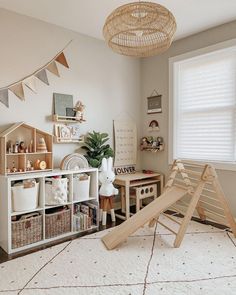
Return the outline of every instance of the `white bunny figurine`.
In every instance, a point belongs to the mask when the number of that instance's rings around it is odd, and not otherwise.
[[[101,197],[106,199],[105,202],[101,200],[101,206],[102,204],[100,211],[100,222],[102,219],[102,225],[106,225],[107,207],[107,205],[103,205],[108,201],[107,198],[111,198],[115,195],[119,194],[118,193],[118,189],[117,189],[113,186],[113,182],[115,178],[115,175],[112,169],[112,162],[113,160],[110,156],[108,159],[104,158],[103,157],[102,162],[101,171],[99,175],[99,180],[101,184],[100,188],[99,193]],[[115,219],[115,215],[113,206],[111,205],[110,209],[111,217],[111,218],[114,223]],[[112,204],[112,198],[109,203]]]

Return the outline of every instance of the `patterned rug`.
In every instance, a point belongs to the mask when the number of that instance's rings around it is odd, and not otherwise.
[[[154,295],[158,294],[163,295],[236,295],[236,240],[230,233],[216,228],[191,221],[190,225],[180,248],[175,249],[172,245],[175,236],[171,234],[159,225],[155,228],[143,227],[118,248],[108,252],[100,239],[107,231],[100,232],[74,240],[0,264],[0,294],[13,295],[17,294],[28,295],[49,295],[53,294],[74,295]],[[168,219],[164,223],[172,223]]]

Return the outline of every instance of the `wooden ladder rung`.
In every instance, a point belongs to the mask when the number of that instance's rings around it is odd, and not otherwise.
[[[157,222],[165,228],[174,234],[177,235],[177,233],[173,230],[167,226],[163,223],[158,220]]]
[[[176,223],[180,225],[181,225],[181,222],[180,222],[176,220],[172,217],[169,215],[165,213],[163,213],[164,216]]]

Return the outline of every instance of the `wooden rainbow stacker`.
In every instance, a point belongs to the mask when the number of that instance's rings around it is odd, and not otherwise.
[[[132,234],[149,221],[149,226],[153,226],[157,222],[168,230],[176,235],[174,243],[174,247],[179,247],[182,241],[192,216],[197,216],[203,221],[208,219],[217,223],[225,225],[231,229],[236,238],[236,223],[232,215],[228,204],[218,179],[215,169],[210,165],[203,165],[186,162],[182,163],[179,159],[173,162],[170,176],[165,186],[163,194],[123,223],[116,227],[102,238],[102,241],[109,250],[113,249],[123,242]],[[179,230],[176,232],[168,226],[158,220],[161,214],[175,222],[179,225]],[[176,220],[170,215],[163,213],[168,209],[174,211],[183,215],[182,222]]]

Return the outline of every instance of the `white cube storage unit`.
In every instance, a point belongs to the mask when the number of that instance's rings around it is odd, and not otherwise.
[[[17,175],[0,176],[0,222],[1,226],[0,235],[0,246],[9,254],[25,250],[63,238],[84,232],[85,233],[98,229],[99,222],[98,213],[99,202],[98,195],[98,170],[94,167],[74,171],[66,170],[57,170]],[[58,229],[59,234],[55,236],[51,235],[50,237],[46,236],[46,223],[53,209],[66,208],[68,212],[59,216],[66,216],[66,222],[70,223],[65,232]],[[50,184],[50,179],[62,179],[63,189],[63,194],[62,203],[57,200],[54,204],[52,200],[46,202],[46,184]],[[79,195],[74,193],[74,188],[77,192],[77,186],[74,186],[73,178],[77,178],[82,174],[88,175],[89,183],[89,188],[85,194],[80,198],[72,197]],[[88,220],[83,220],[87,222],[85,227],[75,227],[73,222],[75,219],[75,208],[84,210],[88,207],[88,212],[93,214],[88,224]],[[31,229],[35,230],[34,222],[33,218],[37,219],[37,215],[32,213],[36,213],[42,218],[38,218],[38,227],[42,222],[42,239],[32,243],[30,239]],[[20,181],[34,179],[36,180],[37,195],[34,190],[25,191],[22,189],[12,189],[19,187],[14,185]],[[27,228],[26,238],[26,242],[24,238],[18,244],[15,224],[19,221],[21,216],[26,216],[32,214],[32,219],[26,220],[22,220],[22,225],[17,226],[24,232]],[[67,193],[65,200],[65,186]],[[81,214],[86,214],[86,212],[81,212]],[[53,230],[57,232],[56,227]],[[67,216],[69,211],[70,217]],[[19,248],[15,246],[19,244]]]

